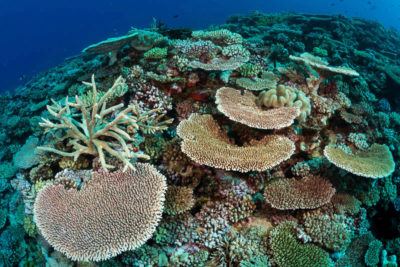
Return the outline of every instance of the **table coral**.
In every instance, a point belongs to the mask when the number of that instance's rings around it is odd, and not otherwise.
[[[300,110],[297,106],[291,107],[282,107],[263,110],[256,105],[256,97],[249,91],[247,91],[242,95],[240,91],[227,87],[221,87],[216,94],[216,101],[218,110],[231,119],[231,120],[239,122],[254,128],[265,129],[280,129],[291,125],[294,121],[294,119],[300,115]]]
[[[213,119],[211,115],[204,115],[192,114],[188,119],[181,122],[177,128],[177,132],[180,137],[184,139],[181,145],[182,151],[198,163],[229,170],[236,170],[242,172],[247,172],[253,170],[262,171],[275,166],[287,159],[294,153],[294,145],[288,138],[280,136],[266,136],[261,140],[252,142],[249,146],[238,146],[230,143],[228,139],[222,132],[217,124]]]
[[[317,176],[310,175],[299,180],[292,178],[290,179],[284,178],[273,181],[265,187],[264,196],[266,201],[274,207],[274,208],[282,210],[309,209],[313,209],[322,206],[330,201],[335,192],[335,190],[330,182],[327,180]]]
[[[46,185],[39,193],[35,202],[34,213],[37,225],[41,233],[50,244],[73,260],[98,261],[107,259],[127,250],[132,250],[141,246],[151,237],[161,217],[166,187],[166,179],[152,166],[148,164],[137,164],[134,170],[104,174],[94,173],[91,181],[79,191],[72,189],[65,189],[63,185]]]
[[[337,166],[348,171],[357,175],[362,176],[369,178],[380,178],[388,176],[394,171],[395,165],[392,155],[389,149],[386,145],[381,145],[376,143],[371,145],[370,149],[365,151],[359,151],[354,154],[350,154],[339,148],[334,148],[330,146],[325,147],[324,154],[328,160]]]

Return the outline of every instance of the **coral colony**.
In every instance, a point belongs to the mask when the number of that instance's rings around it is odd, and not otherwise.
[[[163,28],[133,29],[124,36],[109,39],[86,48],[83,53],[36,77],[15,93],[1,96],[0,170],[0,256],[1,266],[347,266],[397,266],[400,252],[400,173],[395,164],[400,158],[400,114],[398,93],[400,89],[400,35],[374,22],[337,16],[287,14],[267,15],[255,13],[249,16],[232,16],[225,24],[206,30],[195,31]]]

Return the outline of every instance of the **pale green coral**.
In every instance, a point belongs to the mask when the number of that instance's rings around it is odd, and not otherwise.
[[[167,47],[163,48],[155,47],[144,53],[144,58],[147,59],[162,59],[167,57],[167,53],[168,49]]]
[[[297,240],[295,231],[296,223],[291,221],[287,221],[279,225],[271,230],[269,236],[269,243],[272,255],[273,264],[274,263],[279,266],[292,267],[306,266],[311,267],[331,266],[332,262],[327,252],[315,245],[311,244],[304,244]]]
[[[334,251],[344,251],[350,243],[352,235],[349,225],[353,222],[351,219],[343,215],[335,215],[330,216],[326,214],[319,215],[312,215],[307,217],[304,222],[304,226],[305,230],[315,243],[316,242],[322,244],[325,248],[330,249]]]
[[[241,56],[242,57],[249,57],[251,53],[240,44],[233,44],[235,45],[230,45],[223,48],[222,51],[222,55],[229,57]]]
[[[244,77],[252,77],[256,76],[262,71],[262,67],[259,65],[258,65],[251,63],[246,63],[237,69],[238,72]]]
[[[37,233],[36,225],[35,224],[33,220],[33,216],[26,216],[24,219],[24,223],[23,225],[26,233],[31,237],[35,237]]]
[[[377,240],[373,240],[369,245],[366,253],[364,257],[366,265],[369,266],[374,266],[378,264],[380,260],[379,261],[381,251],[383,247],[383,245],[381,241]]]
[[[192,32],[192,37],[196,39],[206,40],[210,40],[219,45],[221,44],[224,45],[242,44],[243,40],[242,36],[240,34],[236,33],[232,33],[231,31],[224,29],[219,29],[221,30],[209,31],[203,31],[201,30]]]

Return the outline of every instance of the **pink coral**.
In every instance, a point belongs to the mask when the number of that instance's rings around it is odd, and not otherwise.
[[[146,242],[152,235],[161,217],[166,187],[165,177],[149,164],[137,164],[134,170],[130,169],[124,173],[120,171],[109,174],[102,174],[94,173],[91,181],[79,191],[72,189],[67,189],[62,185],[47,185],[38,194],[34,208],[34,213],[39,230],[48,242],[58,250],[74,260],[97,261],[108,259],[124,251],[136,249]]]

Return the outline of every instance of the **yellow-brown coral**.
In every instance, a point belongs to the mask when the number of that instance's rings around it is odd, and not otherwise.
[[[193,189],[189,187],[183,186],[179,186],[172,185],[168,186],[167,191],[165,197],[165,201],[164,210],[167,214],[172,215],[179,214],[189,210],[193,207],[194,203],[193,193]]]
[[[213,119],[211,115],[206,115],[192,114],[188,119],[183,121],[178,125],[177,132],[179,136],[184,139],[181,145],[181,150],[198,163],[227,170],[233,170],[242,172],[255,171],[262,171],[271,168],[288,159],[294,153],[295,147],[293,142],[285,137],[273,135],[267,136],[260,140],[251,142],[249,146],[238,146],[229,142],[227,136],[223,134],[218,125]]]
[[[294,121],[294,119],[300,115],[300,111],[298,107],[283,107],[264,110],[257,106],[255,96],[249,91],[247,91],[242,95],[240,91],[227,87],[221,87],[216,94],[216,102],[218,105],[218,110],[231,119],[231,120],[239,122],[254,128],[265,129],[280,129],[291,125]]]
[[[273,89],[266,91],[261,92],[259,96],[257,101],[259,105],[262,105],[268,107],[275,107],[273,108],[282,107],[298,107],[300,110],[299,120],[305,121],[307,117],[311,112],[311,106],[310,99],[301,91],[295,88],[283,85],[279,85],[276,89]]]
[[[376,144],[376,143],[371,145],[370,150],[366,151],[359,151],[354,154],[348,154],[343,150],[339,148],[334,148],[330,146],[326,146],[324,150],[324,154],[328,159],[328,160],[334,164],[338,167],[360,176],[371,178],[380,178],[388,176],[393,172],[395,168],[395,164],[391,153],[389,149],[386,145]]]
[[[334,194],[335,190],[329,181],[318,176],[311,175],[299,180],[292,178],[291,179],[285,178],[276,180],[266,186],[264,193],[265,200],[274,208],[282,210],[311,209],[317,208],[322,206],[329,202]]]

